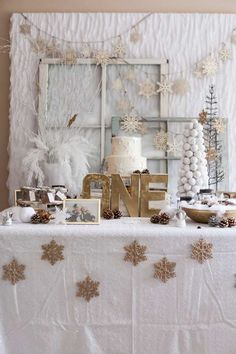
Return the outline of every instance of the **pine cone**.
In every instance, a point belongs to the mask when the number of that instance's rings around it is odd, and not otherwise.
[[[229,217],[228,220],[228,227],[232,227],[236,226],[236,219],[233,217]]]
[[[219,226],[219,218],[216,216],[211,216],[210,218],[209,216],[208,223],[209,225],[213,227],[215,227]]]
[[[112,210],[110,209],[105,209],[103,212],[103,218],[106,219],[113,219],[114,218],[114,214]]]
[[[145,169],[140,173],[145,174],[150,174],[150,171],[147,169]]]
[[[122,213],[119,209],[115,209],[114,211],[113,209],[114,219],[118,219],[122,217]]]
[[[39,223],[43,224],[47,224],[50,220],[51,218],[51,214],[45,210],[41,209],[37,211],[36,214],[31,217],[31,223],[35,224],[39,224]]]
[[[140,170],[137,170],[133,171],[133,174],[141,174],[141,171]]]
[[[160,216],[157,214],[153,214],[155,215],[152,215],[150,219],[151,223],[158,224],[160,223]]]
[[[159,215],[160,217],[160,224],[168,224],[170,220],[170,216],[166,213],[163,213]]]
[[[227,218],[224,218],[220,219],[219,223],[219,227],[224,228],[229,226],[228,219]]]

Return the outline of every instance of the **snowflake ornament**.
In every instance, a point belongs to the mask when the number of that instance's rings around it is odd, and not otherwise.
[[[182,143],[177,141],[174,136],[172,139],[172,142],[168,142],[168,146],[167,150],[168,152],[173,154],[176,155],[177,153],[182,151]]]
[[[157,82],[158,88],[156,91],[156,93],[160,93],[164,95],[168,94],[169,93],[173,93],[172,87],[173,85],[173,83],[168,81],[165,77],[164,80],[160,82]]]
[[[109,63],[110,59],[110,54],[106,51],[104,51],[100,50],[102,51],[97,51],[94,56],[95,60],[97,65],[105,65]]]
[[[76,294],[77,297],[81,297],[85,299],[88,303],[93,297],[95,297],[99,296],[99,293],[98,288],[101,282],[93,281],[88,275],[84,280],[77,283],[78,290]]]
[[[47,43],[43,38],[39,37],[37,37],[37,38],[31,41],[31,45],[33,50],[36,54],[44,53],[45,52],[47,47]]]
[[[184,95],[189,92],[190,88],[189,82],[185,79],[178,79],[173,82],[173,89],[172,87],[173,93],[180,95]]]
[[[232,50],[230,48],[226,47],[225,43],[222,48],[222,49],[219,50],[218,54],[221,61],[226,62],[228,60],[232,59]]]
[[[120,37],[119,40],[115,43],[113,45],[113,53],[114,57],[121,58],[123,58],[125,54],[126,50],[125,46]]]
[[[163,131],[157,131],[154,137],[154,145],[157,150],[161,150],[165,151],[167,150],[168,138],[168,133],[167,133]]]
[[[116,103],[116,107],[118,111],[122,112],[126,112],[130,110],[131,109],[131,105],[128,99],[126,98],[122,98]]]
[[[198,262],[202,264],[204,262],[208,259],[213,258],[212,252],[213,248],[213,247],[212,243],[207,243],[207,241],[203,239],[200,239],[200,240],[192,245],[191,244],[192,249],[191,258],[192,258],[198,261]]]
[[[205,125],[203,124],[207,123],[208,118],[207,117],[207,112],[203,110],[199,113],[199,118],[198,120],[201,125]]]
[[[137,27],[136,27],[131,31],[130,36],[130,41],[135,44],[138,42],[142,40],[142,34],[139,32]]]
[[[20,33],[26,35],[31,34],[31,26],[29,24],[25,23],[23,24],[21,24],[20,27]]]
[[[207,59],[203,61],[202,66],[202,73],[207,76],[215,75],[217,73],[218,69],[218,64],[215,58],[209,57]]]
[[[55,212],[53,216],[54,216],[53,223],[56,224],[61,224],[66,225],[66,221],[70,215],[69,213],[68,213],[64,210],[62,210],[57,207],[56,208]]]
[[[136,114],[131,112],[130,114],[126,114],[121,120],[121,129],[128,133],[135,133],[139,132],[142,126],[141,118],[136,115]]]
[[[115,91],[119,91],[122,90],[123,86],[122,82],[120,78],[118,78],[114,80],[112,84],[112,89],[117,90]]]
[[[145,245],[141,245],[138,241],[135,240],[130,244],[129,245],[124,247],[124,249],[126,252],[124,259],[125,261],[129,261],[130,262],[135,266],[137,266],[140,262],[148,260],[145,254],[147,248]]]
[[[214,149],[216,148],[209,148],[206,152],[206,157],[207,161],[213,161],[217,159],[218,155],[216,150]]]
[[[148,79],[139,84],[140,89],[139,91],[139,95],[146,97],[146,98],[150,98],[151,96],[155,95],[155,84],[151,81]]]
[[[225,127],[224,120],[220,118],[216,119],[215,119],[213,123],[213,127],[216,131],[219,135],[219,133],[223,133],[225,129]]]
[[[163,282],[165,283],[170,279],[176,277],[175,269],[176,265],[176,263],[174,262],[169,262],[167,258],[165,257],[163,257],[160,261],[154,264],[154,270],[155,268],[154,277],[159,279]]]

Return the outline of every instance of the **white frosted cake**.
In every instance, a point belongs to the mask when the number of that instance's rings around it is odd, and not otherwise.
[[[108,174],[119,174],[125,176],[131,174],[135,170],[141,170],[146,169],[147,165],[147,159],[141,156],[141,138],[137,137],[113,137],[112,140],[112,154],[106,158],[106,162],[108,167],[107,170]]]

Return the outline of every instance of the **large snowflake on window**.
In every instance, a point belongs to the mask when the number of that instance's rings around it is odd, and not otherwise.
[[[163,131],[157,131],[154,137],[154,145],[157,150],[161,150],[165,151],[167,150],[168,138],[168,133],[167,133]]]
[[[173,92],[172,88],[173,84],[174,83],[170,82],[165,78],[163,81],[159,82],[157,82],[158,88],[156,91],[157,93],[161,93],[161,94],[165,95],[169,93],[173,93]]]
[[[122,118],[121,123],[121,129],[128,133],[136,133],[140,131],[142,127],[143,123],[141,122],[141,118],[136,115],[136,114],[131,112],[130,114],[127,114]]]
[[[147,98],[149,98],[155,94],[155,84],[151,81],[148,79],[146,79],[146,80],[139,84],[140,89],[139,91],[139,95],[143,96]]]

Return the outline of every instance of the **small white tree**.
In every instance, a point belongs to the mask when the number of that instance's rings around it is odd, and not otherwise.
[[[185,196],[194,197],[198,193],[201,188],[207,188],[208,184],[207,164],[205,150],[203,135],[203,128],[201,124],[199,124],[197,120],[195,120],[186,126],[184,131],[183,146],[183,154],[179,173],[178,188],[178,196]]]

